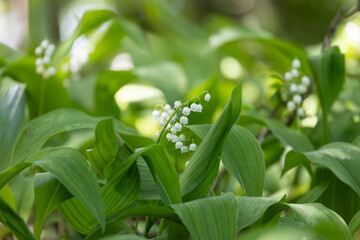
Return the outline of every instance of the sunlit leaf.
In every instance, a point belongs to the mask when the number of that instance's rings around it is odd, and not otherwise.
[[[0,150],[1,154],[0,161],[0,171],[6,169],[9,165],[11,157],[11,151],[15,143],[17,137],[20,132],[25,119],[24,115],[25,107],[25,85],[15,84],[17,85],[6,85],[5,83],[0,85],[0,144]]]
[[[249,131],[242,127],[235,125],[230,131],[229,135],[225,143],[221,159],[225,167],[230,174],[238,180],[247,196],[261,196],[262,194],[265,175],[265,165],[261,148],[259,144],[253,135]],[[211,127],[211,125],[191,125],[186,127],[188,128],[201,138],[204,138]]]
[[[1,222],[13,232],[18,239],[25,240],[31,239],[35,240],[34,236],[32,234],[28,228],[26,224],[18,214],[8,205],[5,202],[1,197],[0,199],[0,222]]]
[[[233,126],[239,118],[241,110],[242,92],[242,86],[241,83],[235,87],[227,104],[219,117],[204,138],[199,147],[190,160],[188,165],[180,178],[181,191],[184,201],[192,200],[206,195],[210,189],[217,175],[220,160],[220,156],[228,134]]]

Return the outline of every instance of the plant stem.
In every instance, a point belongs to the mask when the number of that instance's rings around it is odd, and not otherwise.
[[[137,230],[139,221],[139,215],[136,219],[136,220],[134,228],[134,233],[137,234]]]
[[[46,87],[45,86],[46,82],[44,78],[42,76],[41,84],[39,100],[38,112],[38,116],[39,116],[43,113],[44,105],[45,91]]]
[[[325,52],[326,49],[331,46],[331,39],[335,33],[338,25],[342,22],[348,19],[354,15],[359,11],[360,11],[360,0],[358,0],[357,6],[355,7],[347,13],[346,14],[343,8],[342,8],[338,11],[333,19],[330,24],[329,27],[328,31],[325,36],[322,45],[322,52]]]

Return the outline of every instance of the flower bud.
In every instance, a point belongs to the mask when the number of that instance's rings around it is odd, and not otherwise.
[[[293,111],[296,107],[296,105],[293,101],[289,101],[288,103],[287,101],[287,108],[289,111]]]
[[[305,76],[304,75],[301,79],[302,83],[306,86],[310,84],[310,80],[309,77]]]
[[[292,76],[290,72],[285,72],[285,75],[284,73],[285,80],[290,81],[292,78]]]
[[[299,76],[299,71],[296,69],[292,69],[291,72],[292,76],[296,78]]]
[[[294,95],[293,100],[296,104],[300,104],[302,101],[302,97],[301,96],[297,94],[298,95]]]
[[[209,102],[209,101],[211,97],[212,96],[208,93],[207,93],[204,98],[205,101]]]
[[[293,84],[290,85],[290,90],[292,93],[296,93],[298,90],[298,86],[297,85],[293,83]]]
[[[190,113],[190,108],[186,107],[184,107],[182,111],[182,113],[186,116],[188,116]]]
[[[177,141],[179,142],[176,142],[175,147],[177,149],[181,149],[183,147],[183,143],[181,141]]]
[[[185,135],[183,134],[182,133],[179,137],[180,141],[185,141],[186,139]]]
[[[194,112],[196,112],[196,108],[197,104],[196,103],[192,103],[190,106],[190,110]]]
[[[158,118],[160,116],[160,112],[158,110],[154,110],[152,113],[153,118]]]
[[[301,63],[298,59],[294,59],[292,62],[292,67],[295,68],[300,68],[301,64]]]
[[[170,111],[171,110],[171,106],[168,104],[166,104],[164,108],[165,111]]]
[[[183,146],[182,148],[181,146],[181,153],[185,153],[189,151],[189,148],[187,146]]]
[[[189,150],[194,151],[197,149],[197,145],[194,143],[192,143],[191,145],[190,143]]]
[[[202,108],[203,108],[201,104],[198,104],[196,107],[196,112],[202,112]]]
[[[174,106],[175,109],[179,108],[181,105],[181,101],[175,101]]]

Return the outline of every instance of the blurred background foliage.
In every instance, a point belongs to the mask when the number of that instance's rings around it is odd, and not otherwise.
[[[77,108],[89,114],[99,116],[114,116],[144,135],[152,137],[156,130],[156,122],[150,117],[155,104],[187,99],[206,89],[212,94],[212,102],[204,105],[204,113],[190,120],[190,124],[203,123],[213,123],[229,98],[231,91],[237,82],[243,81],[243,114],[252,114],[271,119],[274,108],[278,110],[276,117],[282,121],[289,116],[278,95],[279,83],[278,75],[288,70],[294,57],[302,61],[302,71],[312,78],[312,72],[309,62],[321,53],[323,42],[333,20],[339,12],[348,12],[358,3],[354,0],[169,0],[101,0],[0,0],[0,64],[2,77],[1,86],[10,81],[26,83],[26,112],[27,121],[57,108]],[[356,14],[337,25],[332,40],[332,45],[338,45],[346,60],[346,78],[339,97],[335,102],[328,117],[331,141],[345,141],[360,145],[360,57],[360,16]],[[264,196],[286,193],[290,202],[295,201],[307,191],[311,185],[315,185],[330,177],[319,170],[315,183],[311,182],[309,174],[303,168],[291,171],[281,178],[281,171],[285,153],[289,150],[272,135],[266,135],[261,141],[267,168]],[[297,128],[301,127],[316,148],[322,145],[322,128],[319,99],[313,91],[303,105],[307,117],[298,122],[294,122],[290,127]],[[34,49],[45,38],[56,44],[57,48],[52,63],[57,69],[57,74],[45,82],[36,74]],[[93,134],[74,132],[60,135],[51,140],[48,145],[67,145],[85,149],[93,138]],[[240,184],[226,172],[216,192],[234,191],[239,194],[243,194]],[[241,123],[257,136],[262,133],[264,127],[242,118]],[[347,222],[354,211],[337,209]],[[333,210],[338,200],[330,202],[324,196],[322,202]],[[354,195],[352,189],[345,189],[343,194]],[[354,202],[354,209],[359,210],[360,203]],[[25,216],[29,216],[31,207],[27,206]],[[186,160],[178,155],[183,167]],[[334,184],[345,185],[334,178]],[[325,193],[331,196],[332,187]],[[50,221],[57,221],[55,216]]]

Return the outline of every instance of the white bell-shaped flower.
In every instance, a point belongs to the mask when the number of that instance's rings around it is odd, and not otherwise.
[[[189,150],[193,151],[196,151],[197,147],[198,146],[194,143],[192,143],[191,145],[190,143]]]

